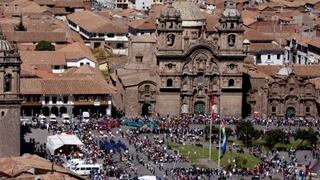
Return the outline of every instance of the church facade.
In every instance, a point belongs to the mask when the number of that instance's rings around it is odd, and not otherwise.
[[[20,156],[20,110],[21,106],[20,89],[20,66],[21,62],[20,57],[16,49],[0,34],[0,133],[0,158],[4,157],[13,156]]]
[[[211,112],[210,96],[214,96],[215,102],[218,108],[218,113],[225,117],[241,117],[243,114],[244,91],[243,86],[243,61],[246,56],[244,52],[243,37],[244,28],[240,14],[235,3],[226,1],[224,9],[219,20],[219,24],[215,29],[215,33],[208,35],[205,29],[205,18],[198,9],[192,3],[185,1],[178,1],[173,3],[168,2],[157,21],[157,30],[155,36],[138,36],[130,37],[129,48],[129,62],[124,68],[116,70],[119,80],[118,88],[123,90],[122,98],[124,103],[124,108],[126,116],[132,116],[147,115],[156,116],[190,114],[207,114]]]

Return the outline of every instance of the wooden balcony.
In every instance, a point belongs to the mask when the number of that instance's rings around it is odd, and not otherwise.
[[[31,101],[25,102],[27,101],[22,101],[21,105],[24,106],[41,106],[42,105],[41,101]]]
[[[100,102],[100,106],[103,105],[108,105],[108,101],[106,100],[97,101],[93,101],[87,100],[88,101],[84,100],[76,100],[78,101],[74,101],[74,105],[79,105],[77,106],[82,105],[93,105],[91,106],[98,105]]]

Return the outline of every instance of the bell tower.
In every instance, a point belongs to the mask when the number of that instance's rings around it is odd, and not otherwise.
[[[243,22],[240,13],[237,8],[237,4],[235,2],[227,1],[224,4],[224,9],[221,16],[219,20],[219,24],[217,28],[219,37],[219,43],[218,41],[219,49],[219,54],[223,55],[226,54],[243,54],[243,32],[244,34]]]
[[[0,138],[0,157],[16,156],[20,155],[20,113],[21,106],[20,89],[20,68],[21,62],[20,57],[16,49],[6,40],[2,34],[0,34]]]
[[[165,8],[162,11],[159,18],[157,20],[157,31],[158,41],[157,46],[158,54],[165,54],[169,53],[173,54],[180,53],[183,51],[182,46],[182,31],[183,33],[182,24],[181,13],[172,6],[172,2],[173,1],[169,0],[166,4]]]

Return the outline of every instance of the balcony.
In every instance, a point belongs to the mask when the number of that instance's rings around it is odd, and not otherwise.
[[[90,106],[98,105],[99,103],[100,107],[102,105],[108,105],[108,101],[106,100],[97,101],[87,100],[77,100],[73,102],[75,106],[76,105],[79,105],[77,106],[82,105],[92,105]]]
[[[24,106],[41,106],[42,105],[41,101],[23,101],[21,104]]]

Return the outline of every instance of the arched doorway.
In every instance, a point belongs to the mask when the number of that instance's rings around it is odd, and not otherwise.
[[[54,115],[58,116],[59,112],[58,108],[55,106],[51,108],[51,114],[56,114]]]
[[[142,106],[142,108],[141,115],[144,116],[149,116],[151,112],[152,106],[152,105],[148,103],[144,103]]]
[[[194,106],[194,113],[197,114],[205,114],[205,103],[203,102],[196,102]]]
[[[289,118],[294,118],[295,116],[295,108],[291,107],[289,107],[286,112],[286,117]]]
[[[63,107],[60,107],[60,114],[68,113],[67,112],[67,108],[65,106],[61,106]]]
[[[49,116],[50,112],[50,111],[49,107],[43,107],[42,110],[42,114],[45,116]]]

